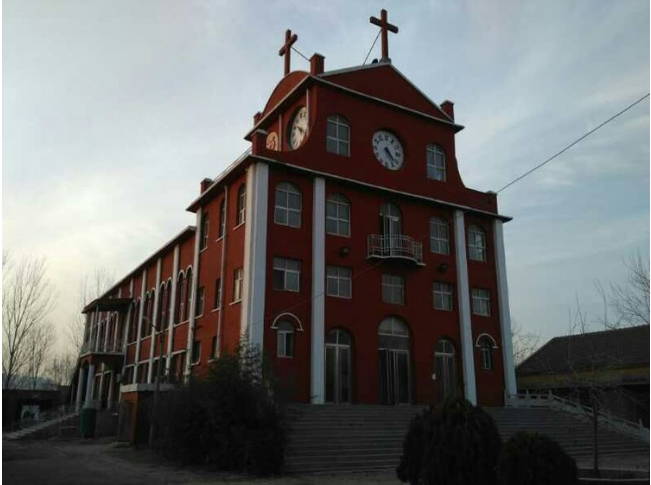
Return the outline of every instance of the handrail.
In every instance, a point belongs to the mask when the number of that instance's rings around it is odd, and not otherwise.
[[[384,259],[389,258],[399,258],[408,259],[413,261],[420,265],[424,264],[423,263],[422,244],[411,237],[402,234],[394,235],[388,235],[370,234],[367,239],[367,257],[371,258],[375,257]]]
[[[100,340],[99,343],[91,339],[83,343],[81,350],[80,355],[84,355],[90,353],[122,354],[124,351],[123,339],[110,337],[106,342]]]
[[[12,423],[8,428],[3,429],[3,431],[16,431],[28,428],[60,418],[75,414],[77,412],[76,405],[62,405],[54,409],[43,412],[39,412],[37,416],[33,419],[26,419]]]

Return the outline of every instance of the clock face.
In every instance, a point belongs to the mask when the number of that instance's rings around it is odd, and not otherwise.
[[[404,160],[404,153],[403,148],[399,140],[393,133],[384,130],[380,130],[375,132],[372,138],[372,145],[374,154],[380,163],[386,168],[390,170],[397,170],[401,168]]]
[[[276,132],[272,132],[270,133],[269,133],[266,139],[266,148],[270,150],[277,150],[280,148],[278,147],[279,141],[278,136]]]
[[[303,142],[307,134],[308,128],[307,107],[301,107],[295,112],[289,131],[289,145],[291,149],[297,149]]]

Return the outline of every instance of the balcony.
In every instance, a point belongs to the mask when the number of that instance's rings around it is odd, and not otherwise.
[[[402,235],[392,235],[388,236],[373,234],[368,236],[367,243],[367,259],[405,260],[424,267],[422,245],[423,244],[408,236]]]
[[[122,339],[115,339],[111,338],[106,341],[101,340],[98,342],[93,337],[91,339],[85,342],[82,346],[80,354],[82,356],[90,354],[119,355],[123,355],[124,351],[124,343]]]

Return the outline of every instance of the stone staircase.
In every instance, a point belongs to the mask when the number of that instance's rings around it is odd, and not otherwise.
[[[55,437],[71,437],[71,435],[75,435],[74,430],[77,430],[76,436],[78,435],[79,421],[79,412],[74,411],[69,413],[62,415],[43,421],[35,423],[30,426],[8,432],[3,432],[3,439],[11,440],[34,439],[47,439]]]
[[[334,472],[394,470],[398,465],[402,449],[402,442],[410,421],[414,414],[420,411],[423,406],[379,406],[375,405],[325,406],[295,405],[289,409],[290,430],[284,468],[290,473],[321,473]],[[577,458],[591,455],[591,426],[589,422],[569,413],[547,409],[511,408],[488,408],[487,410],[495,420],[504,442],[519,430],[535,431],[549,435],[560,443],[568,453]],[[649,454],[649,443],[602,427],[599,432],[600,453],[605,456],[640,454]]]

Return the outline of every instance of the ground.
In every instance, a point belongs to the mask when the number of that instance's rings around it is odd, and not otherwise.
[[[20,485],[24,484],[37,485],[114,485],[118,483],[122,485],[168,485],[183,484],[188,485],[227,484],[231,483],[240,485],[255,484],[284,485],[329,485],[333,484],[368,485],[378,483],[399,483],[394,473],[368,474],[354,474],[330,476],[288,477],[273,479],[254,479],[238,475],[224,475],[212,471],[171,466],[148,452],[135,450],[105,441],[11,441],[3,440],[2,459],[3,463],[2,474],[3,483],[7,485]]]

